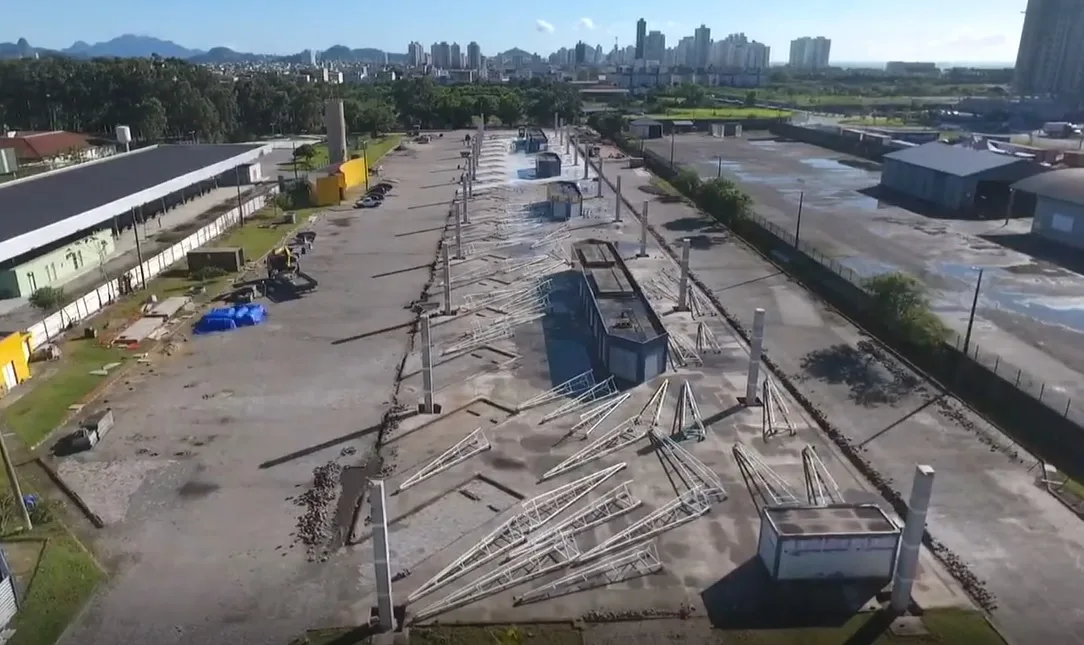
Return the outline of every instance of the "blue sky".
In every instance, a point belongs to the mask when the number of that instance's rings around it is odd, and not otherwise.
[[[553,0],[523,4],[499,0],[396,0],[392,2],[360,1],[300,3],[293,0],[188,0],[184,2],[149,2],[145,0],[51,0],[7,3],[0,32],[0,42],[25,37],[35,46],[61,48],[79,39],[93,43],[127,33],[160,37],[194,49],[222,45],[244,51],[284,53],[339,44],[404,52],[408,41],[479,42],[487,55],[516,46],[543,54],[581,40],[610,50],[616,37],[622,47],[634,41],[636,18],[646,18],[649,28],[662,30],[671,44],[703,23],[711,27],[714,38],[737,31],[771,46],[773,61],[785,60],[789,41],[794,37],[823,35],[832,39],[833,61],[917,60],[947,62],[1012,62],[1015,58],[1026,0],[773,0],[763,3],[734,0],[622,0]]]

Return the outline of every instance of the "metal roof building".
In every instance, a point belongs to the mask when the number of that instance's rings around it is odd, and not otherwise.
[[[1012,185],[1014,201],[1021,199],[1020,193],[1033,196],[1035,200],[1034,213],[1031,230],[1034,235],[1076,248],[1084,249],[1084,168],[1071,168],[1051,171],[1022,180]]]
[[[223,144],[219,145],[160,145],[73,166],[0,185],[0,263],[15,259],[74,235],[100,226],[139,207],[170,196],[192,185],[222,177],[226,183],[249,183],[248,178],[234,179],[231,171],[256,161],[268,149],[263,145]]]
[[[976,211],[1003,212],[1008,202],[1010,184],[1045,171],[1043,167],[1029,159],[933,142],[892,152],[884,156],[882,169],[881,186],[891,192],[920,201],[942,211],[971,214]]]

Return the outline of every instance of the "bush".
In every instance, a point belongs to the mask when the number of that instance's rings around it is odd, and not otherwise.
[[[48,286],[37,289],[33,292],[29,298],[29,303],[34,307],[42,311],[50,311],[58,308],[64,305],[65,295],[63,290],[57,287]]]
[[[229,273],[225,270],[216,266],[205,266],[188,273],[191,280],[202,282],[207,282],[224,276]]]
[[[914,277],[907,274],[897,272],[879,275],[865,280],[863,286],[871,296],[874,310],[881,319],[895,326],[905,340],[919,347],[934,348],[948,337],[950,330],[934,313],[924,284]]]

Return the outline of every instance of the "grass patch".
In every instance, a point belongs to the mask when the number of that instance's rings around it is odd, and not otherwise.
[[[888,127],[903,127],[917,125],[913,123],[909,123],[903,119],[892,117],[874,117],[864,117],[848,119],[844,119],[840,121],[840,125],[863,126]]]
[[[649,115],[645,118],[666,119],[706,120],[719,119],[765,119],[790,117],[791,111],[763,108],[729,107],[721,106],[710,108],[680,108],[666,109],[665,113]]]
[[[321,143],[311,145],[315,153],[313,157],[307,160],[290,161],[278,165],[279,170],[290,170],[309,171],[326,167],[330,164],[330,157],[328,148],[326,143]],[[365,155],[368,165],[376,162],[388,152],[398,145],[402,137],[402,134],[390,134],[367,141],[368,147],[365,151]],[[364,149],[360,146],[349,151],[350,155],[361,154]]]
[[[61,524],[55,522],[37,528],[28,537],[20,537],[19,541],[38,539],[45,540],[37,566],[29,581],[29,585],[13,623],[16,633],[7,644],[12,645],[53,645],[90,599],[96,588],[105,578],[105,574],[93,557]]]
[[[378,162],[385,155],[393,149],[401,142],[402,134],[391,134],[369,141],[365,153],[366,162],[369,167]]]
[[[279,164],[277,169],[284,170],[291,170],[308,171],[325,167],[329,165],[330,161],[329,150],[326,143],[311,144],[314,154],[310,159],[299,159]]]

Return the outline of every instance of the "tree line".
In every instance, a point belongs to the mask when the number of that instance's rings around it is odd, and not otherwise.
[[[350,132],[377,134],[398,128],[462,128],[470,125],[472,117],[482,112],[510,125],[521,123],[551,124],[555,113],[568,122],[576,122],[582,106],[578,91],[570,85],[538,79],[510,84],[439,85],[427,77],[366,84],[336,84],[313,82],[279,73],[256,71],[236,78],[221,75],[208,68],[175,59],[97,59],[86,61],[60,57],[0,61],[0,123],[8,130],[66,130],[112,137],[116,125],[129,125],[136,141],[191,140],[206,142],[237,142],[278,134],[322,134],[325,99],[343,98]]]

